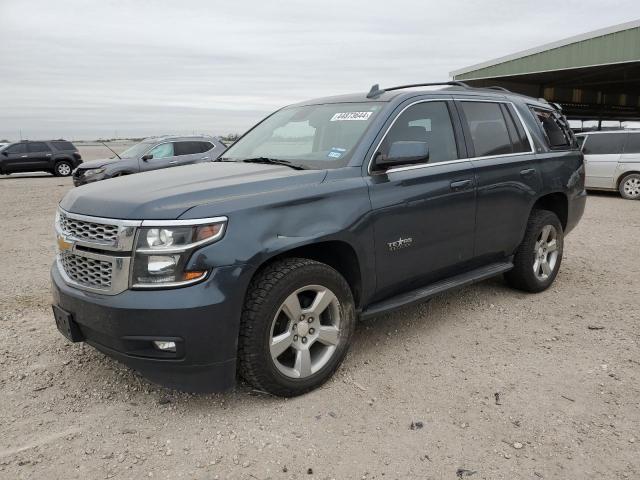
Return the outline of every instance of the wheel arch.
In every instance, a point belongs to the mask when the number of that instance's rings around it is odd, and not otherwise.
[[[633,170],[625,171],[619,175],[617,179],[616,180],[616,190],[619,190],[621,184],[624,178],[625,178],[629,175],[634,174],[640,175],[640,167],[638,168]]]
[[[294,247],[280,252],[264,260],[255,270],[252,277],[254,278],[258,275],[269,265],[276,261],[286,258],[296,257],[301,258],[305,258],[326,264],[338,271],[345,279],[350,286],[355,302],[356,308],[360,308],[363,297],[363,290],[362,271],[358,255],[351,244],[343,240],[325,240]]]
[[[539,209],[549,210],[557,215],[564,231],[566,229],[568,220],[568,198],[566,194],[562,192],[553,192],[544,195],[538,198],[532,207],[531,211]]]

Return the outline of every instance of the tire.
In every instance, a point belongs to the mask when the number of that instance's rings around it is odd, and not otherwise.
[[[54,175],[60,177],[66,177],[71,175],[73,169],[71,163],[67,161],[57,161],[54,167]]]
[[[240,375],[257,389],[276,395],[286,397],[301,395],[320,386],[331,377],[346,355],[355,327],[355,307],[352,292],[346,280],[334,269],[325,264],[302,258],[290,258],[277,261],[267,267],[254,278],[248,290],[241,318],[238,353]],[[320,304],[313,310],[314,303]]]
[[[632,173],[625,176],[621,181],[618,188],[620,194],[623,198],[633,200],[640,200],[640,174],[636,173]]]
[[[516,252],[514,259],[514,268],[505,274],[505,279],[511,287],[528,292],[536,293],[547,289],[554,282],[560,267],[562,258],[564,238],[562,225],[557,217],[553,212],[545,210],[533,210],[529,219],[523,240]]]

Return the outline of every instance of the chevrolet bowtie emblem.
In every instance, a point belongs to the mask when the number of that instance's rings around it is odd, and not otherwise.
[[[57,240],[58,248],[60,252],[72,249],[73,245],[72,243],[66,241],[63,237],[59,236],[58,236]]]

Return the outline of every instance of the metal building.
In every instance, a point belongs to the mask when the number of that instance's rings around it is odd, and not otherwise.
[[[590,32],[457,70],[450,74],[453,79],[463,81],[475,86],[501,86],[512,91],[543,98],[561,105],[566,116],[571,119],[590,120],[640,120],[640,19],[622,24]]]

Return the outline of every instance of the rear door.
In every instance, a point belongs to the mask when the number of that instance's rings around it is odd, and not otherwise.
[[[607,132],[587,135],[582,148],[585,158],[586,188],[610,189],[615,189],[615,173],[622,154],[626,133],[615,132]]]
[[[462,119],[468,146],[477,177],[477,206],[474,257],[483,261],[498,260],[510,255],[521,241],[531,206],[542,184],[531,139],[513,102],[482,99],[457,100],[457,105]]]
[[[30,142],[27,144],[28,150],[28,157],[29,169],[34,170],[48,170],[54,167],[51,165],[52,151],[48,144],[44,142]]]
[[[211,148],[211,144],[209,142],[199,141],[179,141],[174,143],[176,161],[175,165],[183,165],[207,161],[211,160],[211,156],[205,152]]]

